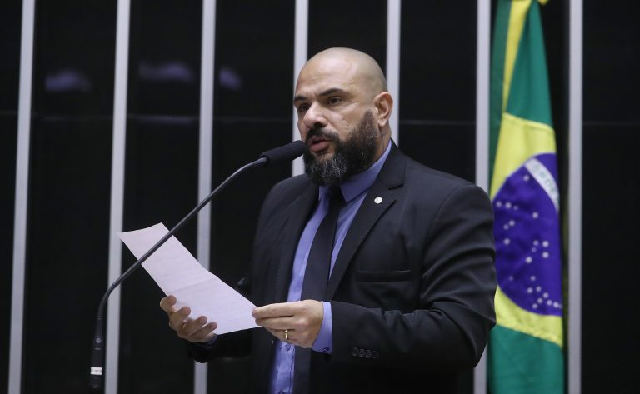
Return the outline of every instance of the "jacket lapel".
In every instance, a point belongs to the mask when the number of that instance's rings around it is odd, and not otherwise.
[[[315,186],[310,186],[305,189],[293,203],[288,213],[285,213],[286,218],[282,229],[274,229],[274,231],[281,231],[280,242],[276,247],[280,249],[281,252],[276,260],[277,268],[274,302],[285,302],[290,282],[293,260],[300,236],[308,220],[309,214],[318,196],[318,188]]]
[[[369,190],[352,223],[343,242],[332,271],[327,287],[325,299],[330,300],[335,293],[355,253],[370,231],[380,218],[393,204],[396,200],[397,190],[404,183],[405,158],[398,150],[394,144],[378,177]]]

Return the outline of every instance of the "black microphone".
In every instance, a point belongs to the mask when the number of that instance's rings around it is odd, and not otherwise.
[[[90,372],[90,387],[95,390],[101,389],[103,385],[103,375],[104,343],[102,329],[102,318],[104,307],[109,296],[116,287],[134,271],[142,265],[157,249],[180,229],[213,198],[213,196],[223,189],[232,180],[247,169],[255,167],[265,167],[289,161],[301,156],[306,148],[306,145],[301,141],[295,141],[285,145],[263,152],[258,159],[245,165],[234,172],[226,179],[203,200],[163,237],[143,255],[112,284],[107,290],[103,296],[99,305],[97,314],[95,334],[93,340],[91,369]]]
[[[269,166],[274,164],[278,164],[282,162],[289,162],[298,157],[302,155],[306,147],[305,143],[299,140],[280,147],[279,147],[263,152],[260,156],[260,158],[266,158],[267,160],[264,165]]]

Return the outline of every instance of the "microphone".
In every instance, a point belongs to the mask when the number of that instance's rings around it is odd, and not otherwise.
[[[214,195],[226,187],[229,182],[237,177],[241,173],[250,168],[257,167],[266,167],[285,162],[289,162],[302,155],[307,146],[301,141],[295,141],[288,144],[263,152],[258,159],[245,165],[238,169],[228,177],[153,246],[119,277],[116,281],[112,283],[103,296],[99,305],[97,315],[95,332],[92,345],[92,359],[90,373],[90,387],[95,390],[101,389],[103,385],[103,375],[104,343],[102,329],[103,324],[102,321],[103,311],[109,296],[115,288],[138,268],[165,242],[179,230],[207,204],[210,202]]]
[[[269,166],[274,164],[278,164],[282,162],[289,162],[302,155],[306,147],[305,143],[299,140],[280,147],[279,147],[263,152],[260,156],[260,158],[266,158],[265,166]]]

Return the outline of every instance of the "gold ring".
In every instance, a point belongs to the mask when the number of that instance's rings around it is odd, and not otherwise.
[[[284,334],[285,341],[288,341],[289,337],[288,339],[288,329],[285,329]]]

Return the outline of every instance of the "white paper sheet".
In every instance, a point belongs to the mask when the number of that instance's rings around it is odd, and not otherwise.
[[[142,265],[166,295],[174,295],[178,301],[176,305],[178,309],[184,306],[191,308],[190,317],[206,316],[209,322],[217,322],[217,328],[214,333],[221,334],[257,327],[252,316],[253,304],[217,277],[204,268],[175,237],[171,237],[154,253],[145,261]],[[151,227],[133,231],[118,233],[120,238],[134,255],[138,259],[169,231],[161,222]]]

